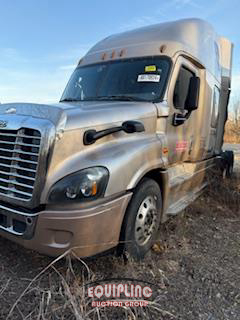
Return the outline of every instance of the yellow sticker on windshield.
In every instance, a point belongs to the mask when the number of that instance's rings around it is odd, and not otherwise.
[[[150,65],[152,66],[145,66],[145,72],[152,72],[156,71],[156,66],[154,65]]]

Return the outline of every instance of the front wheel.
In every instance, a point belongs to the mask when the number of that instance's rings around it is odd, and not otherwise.
[[[127,209],[122,228],[120,241],[122,249],[128,252],[133,257],[140,260],[152,246],[156,239],[160,222],[162,209],[162,203],[161,192],[158,184],[153,179],[144,178],[137,187],[134,193],[130,203]]]

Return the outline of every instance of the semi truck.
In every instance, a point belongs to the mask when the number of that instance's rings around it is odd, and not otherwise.
[[[79,62],[70,79],[59,102],[51,105],[24,103],[1,104],[0,109],[0,235],[24,246],[50,256],[59,256],[72,249],[78,257],[89,257],[117,248],[118,252],[128,252],[133,258],[143,258],[158,236],[159,225],[183,210],[202,192],[209,182],[211,173],[217,167],[223,175],[231,175],[233,167],[233,153],[222,150],[224,127],[226,121],[231,84],[232,55],[233,45],[229,40],[218,35],[210,24],[200,19],[184,19],[149,26],[109,36],[93,46]]]

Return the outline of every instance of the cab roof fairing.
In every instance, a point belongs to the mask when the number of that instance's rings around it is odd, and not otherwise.
[[[206,21],[199,19],[185,19],[175,21],[162,23],[140,28],[133,30],[120,33],[110,36],[102,40],[92,47],[85,56],[81,60],[81,65],[85,65],[103,62],[102,55],[105,54],[104,61],[109,61],[117,59],[162,55],[168,56],[172,58],[179,52],[184,52],[194,57],[207,69],[212,73],[219,82],[221,81],[221,62],[223,58],[221,39],[216,33],[212,26]],[[160,49],[164,44],[165,50],[161,54]],[[125,54],[121,54],[123,49]],[[116,54],[112,55],[113,51]]]

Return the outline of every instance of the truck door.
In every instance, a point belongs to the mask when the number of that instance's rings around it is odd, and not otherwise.
[[[185,109],[185,104],[188,94],[191,76],[192,77],[196,76],[199,77],[199,69],[189,61],[182,57],[179,57],[176,64],[172,75],[168,92],[168,96],[169,114],[167,126],[168,154],[168,160],[170,165],[177,162],[189,161],[191,158],[191,152],[194,146],[195,138],[201,122],[199,118],[200,123],[196,122],[197,114],[197,110],[192,111],[188,119],[187,119],[181,124],[176,127],[173,123],[173,117],[176,113],[180,115],[185,116],[187,112]]]

